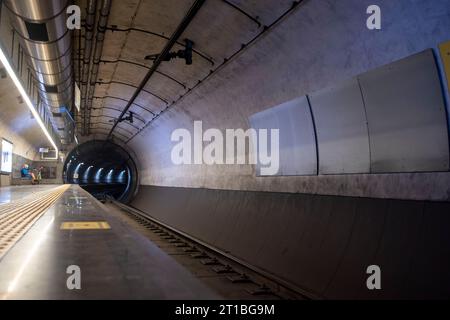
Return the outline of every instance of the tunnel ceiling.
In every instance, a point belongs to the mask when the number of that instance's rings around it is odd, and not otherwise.
[[[140,92],[130,109],[135,115],[133,124],[125,121],[118,124],[113,134],[114,139],[126,142],[135,135],[162,112],[178,101],[183,95],[192,90],[226,61],[241,51],[255,38],[292,8],[294,2],[290,0],[273,1],[269,0],[207,0],[183,33],[171,51],[184,50],[184,40],[188,39],[194,41],[193,65],[186,65],[182,58],[162,63]],[[152,65],[152,61],[144,60],[147,55],[158,54],[162,51],[168,40],[195,1],[163,0],[125,0],[112,2],[92,105],[88,125],[91,138],[98,139],[105,138],[132,96]],[[79,32],[74,33],[75,59],[74,67],[79,81],[80,60],[83,61],[85,27],[80,31],[83,38],[79,39]],[[88,1],[83,0],[79,2],[85,15]],[[80,115],[77,122],[80,132],[82,120]]]

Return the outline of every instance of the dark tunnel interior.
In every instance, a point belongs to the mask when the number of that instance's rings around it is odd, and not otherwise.
[[[68,156],[63,167],[63,178],[65,183],[74,184],[78,184],[84,189],[100,200],[110,197],[125,202],[129,200],[135,192],[137,183],[137,174],[136,165],[126,150],[110,141],[102,141],[97,140],[84,143],[75,148]]]

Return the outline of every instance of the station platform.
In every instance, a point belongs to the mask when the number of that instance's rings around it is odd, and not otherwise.
[[[55,188],[58,185],[28,185],[26,186],[6,186],[0,187],[0,205],[5,203],[9,203],[17,200],[22,199],[39,192],[43,191],[47,191]]]
[[[203,284],[172,258],[150,241],[112,215],[108,214],[106,207],[77,185],[54,186],[32,186],[0,188],[0,248],[5,250],[0,252],[0,299],[7,299],[220,299],[221,297]],[[5,232],[13,228],[7,223],[13,220],[28,219],[30,226],[24,225],[10,235]],[[79,268],[80,289],[73,288],[75,268]]]

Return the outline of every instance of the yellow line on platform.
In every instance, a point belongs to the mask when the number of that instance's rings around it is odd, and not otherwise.
[[[10,250],[14,245],[33,225],[64,192],[70,188],[70,185],[63,185],[50,190],[40,193],[38,198],[26,201],[19,201],[15,204],[6,207],[7,210],[0,215],[0,258]]]
[[[110,225],[107,222],[103,221],[73,221],[69,222],[63,222],[61,225],[60,229],[63,230],[88,230],[111,229]]]

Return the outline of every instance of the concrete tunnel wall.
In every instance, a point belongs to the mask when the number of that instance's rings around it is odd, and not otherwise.
[[[307,1],[241,54],[233,59],[213,76],[188,95],[130,142],[130,147],[136,151],[142,166],[140,183],[147,185],[242,190],[293,192],[391,198],[449,200],[450,176],[448,172],[429,174],[357,175],[298,177],[256,177],[253,166],[247,165],[237,166],[173,165],[170,156],[173,144],[170,140],[171,132],[179,127],[191,129],[195,120],[202,120],[204,129],[249,128],[248,117],[253,114],[308,93],[314,92],[368,71],[430,48],[436,51],[439,44],[450,39],[450,9],[445,1],[426,2],[416,1],[379,1],[382,11],[382,31],[371,31],[366,28],[366,9],[370,1],[347,0],[343,1]],[[427,186],[431,184],[437,186],[432,190]]]
[[[269,273],[293,285],[313,298],[340,299],[389,299],[448,298],[450,294],[450,216],[450,202],[410,201],[265,192],[252,192],[143,186],[132,205],[155,218]],[[381,267],[381,290],[367,291],[366,283],[367,277],[366,268],[374,264]]]
[[[328,298],[381,298],[448,297],[450,284],[448,273],[450,239],[447,231],[450,226],[448,203],[427,201],[450,201],[450,172],[382,174],[365,174],[295,177],[257,177],[252,165],[173,165],[170,157],[173,144],[170,140],[172,131],[179,128],[191,129],[195,120],[203,120],[203,128],[249,128],[248,117],[253,114],[430,48],[436,51],[439,44],[450,39],[450,8],[447,1],[377,1],[382,10],[382,31],[369,31],[366,27],[366,9],[373,1],[345,0],[341,1],[307,1],[178,103],[131,141],[130,146],[136,153],[141,167],[140,176],[142,186],[132,205],[185,232],[271,273],[319,297]],[[365,289],[366,269],[370,264],[379,264],[383,273],[383,291],[373,295]]]

